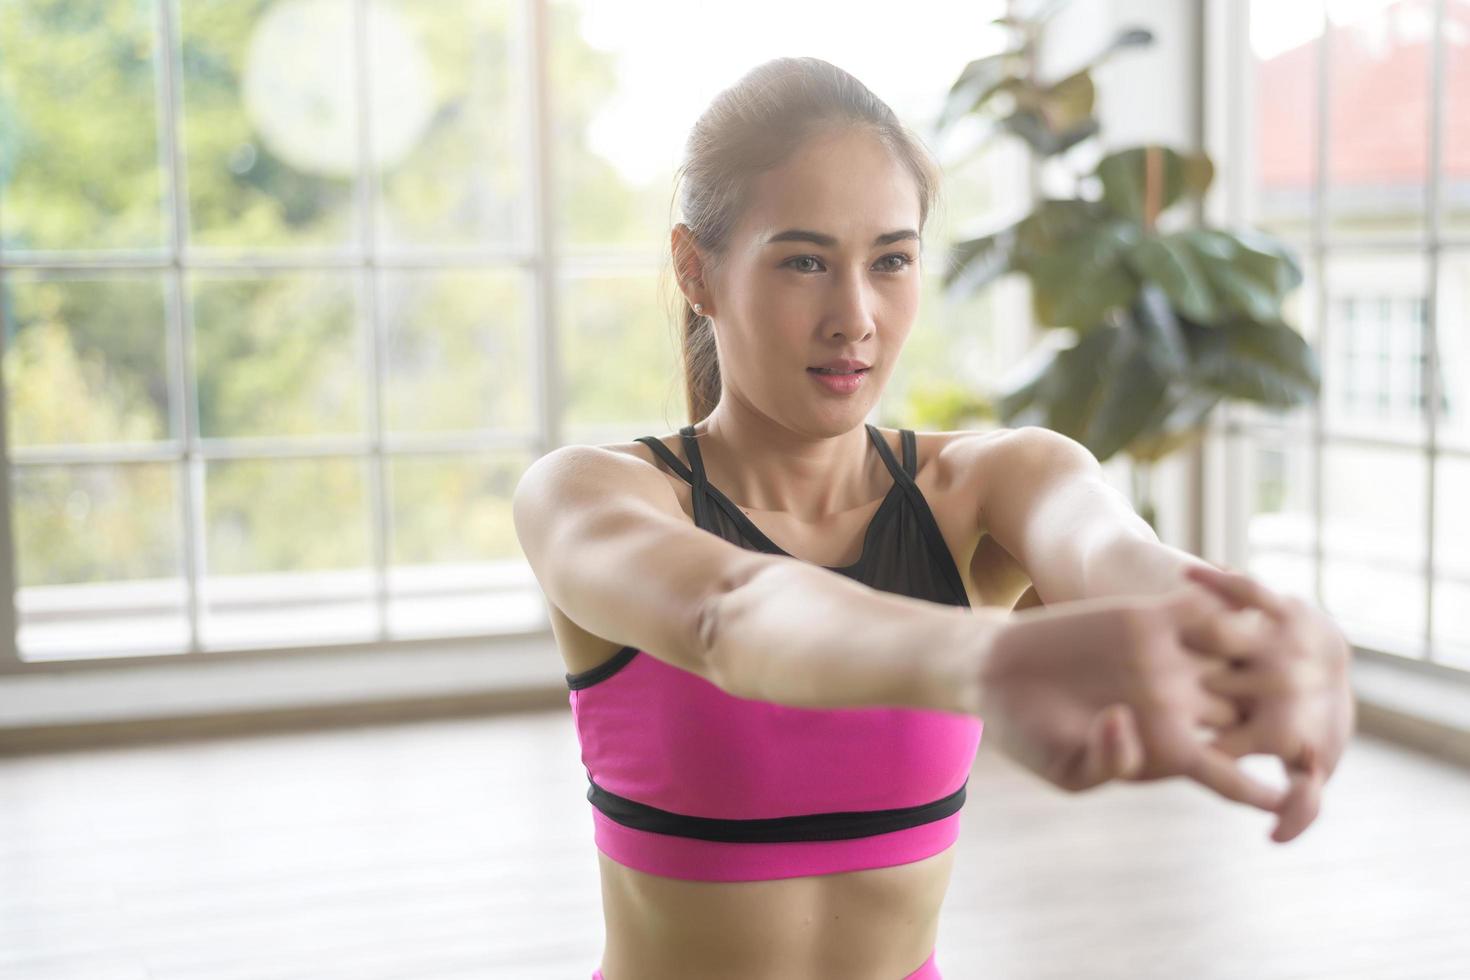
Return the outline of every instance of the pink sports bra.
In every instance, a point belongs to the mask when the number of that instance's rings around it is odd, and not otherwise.
[[[565,677],[588,780],[595,845],[622,865],[658,875],[691,880],[744,881],[826,874],[914,862],[940,852],[954,842],[983,723],[976,717],[936,710],[878,707],[823,709],[795,707],[733,696],[703,678],[627,645],[599,666]],[[881,590],[969,607],[962,579],[915,479],[916,454],[914,432],[901,429],[902,467],[879,431],[869,424],[865,427],[895,482],[866,530],[862,553],[854,565],[826,568]],[[732,501],[707,482],[692,424],[680,430],[689,467],[652,435],[639,438],[691,486],[696,525],[745,548],[785,555]]]

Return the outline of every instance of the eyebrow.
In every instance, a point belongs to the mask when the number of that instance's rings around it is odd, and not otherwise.
[[[825,247],[834,247],[838,240],[833,236],[814,231],[799,229],[789,229],[767,237],[762,244],[768,244],[791,241],[807,241]],[[889,232],[877,236],[872,243],[874,247],[910,239],[917,240],[921,237],[916,231],[908,229]]]

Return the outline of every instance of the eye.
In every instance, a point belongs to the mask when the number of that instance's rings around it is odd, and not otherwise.
[[[882,263],[892,259],[900,260],[895,264],[890,264],[885,271],[894,272],[901,271],[914,263],[914,258],[906,253],[891,253],[878,260]],[[796,267],[796,263],[808,261],[816,262],[819,267],[821,262],[813,255],[804,255],[794,257],[782,264],[799,270],[797,271],[817,271],[808,267]]]

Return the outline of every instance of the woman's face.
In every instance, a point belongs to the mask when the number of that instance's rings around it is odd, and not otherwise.
[[[874,135],[860,129],[844,129],[812,140],[784,166],[760,175],[752,190],[751,202],[711,283],[723,393],[788,426],[815,434],[837,434],[859,425],[877,402],[917,316],[920,299],[920,204],[915,180]],[[835,358],[852,358],[870,366],[850,392],[824,382],[809,369]]]

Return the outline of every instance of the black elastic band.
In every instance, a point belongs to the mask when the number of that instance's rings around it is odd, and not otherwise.
[[[601,682],[611,677],[632,661],[639,651],[636,647],[629,645],[623,647],[609,659],[582,672],[564,674],[569,690],[580,690]]]
[[[910,807],[862,811],[845,811],[756,819],[727,819],[690,816],[650,806],[614,794],[597,785],[589,776],[588,800],[609,818],[622,825],[645,831],[706,840],[742,843],[765,843],[851,839],[902,830],[939,820],[960,810],[964,804],[968,779],[952,794],[930,803]]]

